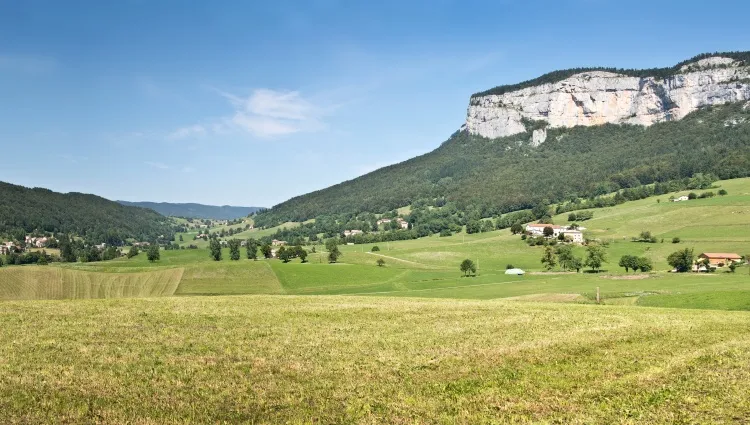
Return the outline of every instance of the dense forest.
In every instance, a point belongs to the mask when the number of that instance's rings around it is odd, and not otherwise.
[[[151,209],[165,216],[205,219],[230,220],[244,217],[263,209],[258,207],[218,206],[208,205],[193,203],[139,202],[116,201],[124,205]]]
[[[732,58],[745,64],[750,64],[750,51],[743,52],[734,52],[706,53],[698,55],[692,58],[681,62],[672,67],[643,69],[623,69],[607,67],[585,67],[554,71],[543,75],[537,78],[514,84],[498,86],[485,91],[473,94],[471,98],[493,95],[500,95],[530,87],[546,84],[558,82],[582,72],[603,71],[616,73],[633,77],[653,77],[659,79],[664,79],[678,74],[683,66],[707,58],[717,56]]]
[[[162,235],[171,240],[173,232],[169,219],[150,209],[126,206],[94,195],[78,193],[63,194],[40,188],[31,188],[0,182],[0,235],[16,234],[21,230],[26,233],[37,232],[58,233],[62,232],[80,236],[93,243],[107,243],[111,245],[120,245],[128,238],[146,241],[152,241]]]
[[[254,220],[258,226],[270,226],[289,221],[302,221],[324,215],[367,212],[382,213],[419,201],[430,203],[435,199],[444,199],[464,211],[478,211],[481,217],[490,217],[511,211],[527,209],[541,203],[549,205],[577,198],[588,198],[626,188],[690,177],[699,173],[710,174],[722,179],[750,176],[750,108],[745,104],[729,104],[697,111],[678,121],[660,123],[649,127],[626,125],[609,125],[550,130],[546,142],[538,147],[531,146],[529,133],[494,139],[488,139],[458,131],[433,152],[373,172],[322,190],[293,198],[257,215]]]

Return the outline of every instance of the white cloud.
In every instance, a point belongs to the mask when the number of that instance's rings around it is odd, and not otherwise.
[[[215,90],[222,96],[229,100],[235,111],[230,115],[204,125],[198,124],[181,128],[174,131],[166,137],[170,140],[178,140],[209,134],[225,134],[238,131],[265,138],[301,133],[322,131],[327,127],[322,119],[332,108],[327,108],[317,105],[304,97],[298,91],[279,91],[268,89],[257,89],[247,98],[221,91]]]
[[[321,119],[324,113],[323,109],[301,96],[300,92],[292,91],[276,91],[268,89],[257,89],[246,100],[233,95],[224,94],[231,102],[237,110],[228,122],[237,127],[256,136],[263,137],[271,137],[303,132],[314,132],[326,128]]]
[[[170,169],[170,168],[171,167],[166,164],[160,162],[156,162],[146,161],[143,163],[154,168],[159,169],[165,170]]]
[[[179,140],[191,137],[197,136],[201,136],[206,134],[206,130],[204,126],[200,125],[193,125],[191,126],[183,127],[176,130],[168,135],[167,138],[170,140]]]

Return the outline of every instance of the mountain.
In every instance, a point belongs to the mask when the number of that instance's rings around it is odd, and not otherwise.
[[[463,209],[478,210],[482,217],[530,207],[538,203],[552,203],[575,197],[586,197],[628,187],[707,173],[723,178],[745,177],[750,172],[750,51],[701,55],[672,67],[649,70],[619,70],[603,68],[584,68],[552,72],[536,79],[510,86],[500,86],[471,96],[464,126],[434,151],[322,190],[293,198],[256,216],[259,225],[305,220],[323,215],[365,212],[382,212],[423,200],[445,199]]]
[[[47,232],[63,232],[81,236],[92,242],[106,242],[112,244],[117,244],[128,238],[151,241],[162,235],[167,236],[172,234],[173,230],[169,219],[150,209],[122,205],[98,196],[73,192],[65,194],[41,188],[31,188],[0,182],[0,235],[14,234],[22,231],[27,233],[37,230]]]
[[[191,218],[228,220],[245,217],[263,209],[259,207],[217,206],[206,205],[194,203],[167,203],[145,202],[138,202],[116,201],[124,205],[133,206],[151,209],[163,215],[168,216]]]

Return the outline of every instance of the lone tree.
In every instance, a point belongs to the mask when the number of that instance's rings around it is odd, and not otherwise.
[[[571,265],[571,269],[575,269],[578,274],[583,266],[583,262],[581,258],[577,257],[573,257],[570,264]]]
[[[523,232],[523,227],[520,222],[515,222],[510,228],[511,233],[514,234],[519,234]]]
[[[159,245],[155,243],[151,244],[148,250],[147,255],[148,261],[153,262],[160,260],[160,256]]]
[[[556,250],[557,258],[558,262],[563,269],[565,271],[574,269],[573,265],[574,255],[573,257],[572,247],[567,245],[560,245]]]
[[[548,271],[555,267],[556,263],[556,260],[552,246],[546,246],[542,257],[541,262],[545,267]]]
[[[267,243],[263,245],[262,245],[260,249],[261,253],[263,254],[264,258],[268,259],[272,258],[273,251],[271,245]]]
[[[251,238],[249,238],[246,242],[247,257],[248,259],[257,260],[258,243],[255,239]]]
[[[211,238],[209,247],[210,251],[210,255],[213,260],[216,261],[220,261],[222,260],[222,256],[221,245],[217,238]]]
[[[235,261],[239,260],[240,258],[240,250],[241,244],[240,240],[236,239],[231,239],[228,244],[229,244],[230,254],[230,260]]]
[[[299,245],[296,249],[296,254],[300,259],[302,264],[307,262],[306,257],[307,259],[308,254],[306,250],[300,246]]]
[[[464,276],[468,276],[471,272],[471,274],[475,274],[476,272],[476,267],[475,263],[471,260],[470,259],[466,259],[464,260],[463,260],[460,266],[460,270],[464,273]]]
[[[139,254],[139,250],[137,246],[131,246],[127,254],[127,258],[132,258],[138,255]]]
[[[584,265],[591,268],[595,272],[599,272],[603,263],[606,263],[606,254],[604,250],[601,246],[595,245],[590,245],[587,247],[586,258]]]
[[[326,240],[326,248],[328,252],[328,259],[329,263],[336,263],[342,254],[338,248],[337,240],[333,239]]]
[[[283,261],[281,262],[288,263],[292,257],[293,251],[292,253],[292,249],[288,249],[284,246],[281,246],[278,250],[277,252],[278,258]]]
[[[386,263],[384,259],[383,258],[379,258],[376,262],[377,266],[380,267],[386,266],[385,265]]]
[[[554,235],[554,231],[552,227],[548,226],[546,226],[545,228],[544,226],[543,233],[544,237],[547,238],[551,237]]]
[[[667,260],[668,264],[674,268],[678,272],[686,272],[690,271],[694,261],[694,254],[693,249],[689,248],[685,248],[685,249],[674,252],[668,256]]]

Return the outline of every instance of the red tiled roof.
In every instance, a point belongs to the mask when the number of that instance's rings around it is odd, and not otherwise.
[[[739,255],[734,253],[703,253],[699,256],[703,257],[719,259],[739,259],[743,258]]]
[[[526,226],[529,227],[537,227],[544,228],[549,227],[553,229],[560,229],[563,227],[562,226],[550,224],[542,224],[536,223],[534,224],[530,224]]]

